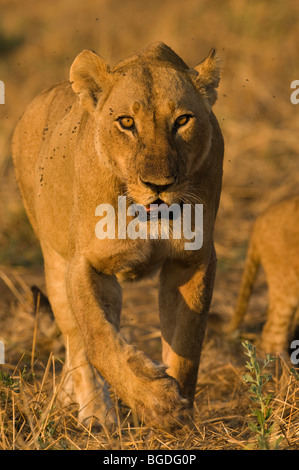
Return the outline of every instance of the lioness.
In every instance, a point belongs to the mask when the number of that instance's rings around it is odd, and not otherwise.
[[[200,356],[213,288],[216,260],[213,239],[213,231],[220,195],[222,178],[223,140],[219,126],[211,108],[216,99],[216,88],[219,82],[219,61],[214,49],[196,68],[191,69],[166,44],[157,43],[110,69],[96,53],[86,50],[79,54],[71,66],[69,82],[60,84],[40,94],[30,105],[18,123],[13,139],[13,155],[17,177],[28,216],[42,247],[48,296],[56,318],[67,344],[68,390],[72,388],[79,407],[79,420],[87,422],[96,418],[102,423],[114,417],[106,411],[110,406],[106,381],[113,386],[119,396],[150,426],[171,427],[192,409]],[[115,209],[117,226],[117,203],[120,195],[127,195],[127,201],[145,206],[150,214],[151,203],[182,204],[187,202],[193,205],[203,202],[203,247],[197,251],[186,250],[184,236],[180,239],[130,239],[126,237],[99,239],[95,236],[95,226],[99,219],[94,212],[99,204],[111,204]],[[163,364],[156,364],[126,341],[119,332],[122,298],[120,281],[140,278],[151,274],[159,269],[160,273],[159,303],[163,349]]]
[[[260,264],[264,268],[267,280],[269,295],[269,303],[266,322],[263,328],[260,345],[267,353],[285,352],[290,345],[290,341],[299,318],[299,200],[299,196],[295,196],[274,205],[259,216],[254,223],[250,239],[242,282],[235,312],[227,329],[228,333],[236,330],[240,325],[245,314],[258,270]]]

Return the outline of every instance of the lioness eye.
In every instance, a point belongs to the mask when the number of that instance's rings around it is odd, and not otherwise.
[[[132,117],[126,116],[118,119],[118,120],[120,124],[124,129],[131,130],[135,127],[134,123],[134,119]]]
[[[182,115],[178,117],[175,122],[175,128],[178,128],[183,126],[187,124],[187,123],[190,119],[190,116],[188,115]]]

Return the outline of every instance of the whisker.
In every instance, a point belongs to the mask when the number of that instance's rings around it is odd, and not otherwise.
[[[185,202],[186,201],[191,204],[203,204],[206,208],[207,206],[207,205],[203,199],[198,195],[190,192],[189,192],[184,195]]]
[[[198,189],[193,186],[188,185],[188,192],[187,190],[186,195],[196,202],[196,203],[200,203],[207,207],[207,205],[203,198],[197,193]]]
[[[132,197],[129,193],[128,189],[126,190],[120,195],[124,196],[128,198],[130,202],[134,203],[134,199]]]

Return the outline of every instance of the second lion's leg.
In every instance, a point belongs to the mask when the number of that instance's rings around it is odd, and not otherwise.
[[[282,353],[287,351],[293,330],[292,330],[296,309],[298,306],[298,297],[299,285],[296,273],[291,270],[288,266],[281,263],[279,267],[271,263],[271,270],[267,264],[265,268],[267,278],[269,302],[266,322],[263,328],[261,338],[261,347],[267,353]]]

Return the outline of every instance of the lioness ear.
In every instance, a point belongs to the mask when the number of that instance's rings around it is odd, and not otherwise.
[[[214,48],[212,48],[207,57],[194,68],[195,72],[197,72],[193,79],[197,88],[207,99],[211,106],[216,102],[217,97],[217,93],[216,88],[218,87],[220,79],[220,63],[221,61]]]
[[[183,69],[188,69],[188,67],[185,63],[170,47],[165,44],[161,42],[157,42],[152,44],[146,49],[145,53],[146,57],[157,60],[163,62],[172,64]]]
[[[87,50],[85,50],[77,56],[72,65],[70,71],[70,80],[74,92],[78,94],[82,105],[92,113],[95,109],[100,99],[105,93],[109,87],[110,79],[109,70],[102,58],[101,58],[94,52]]]

